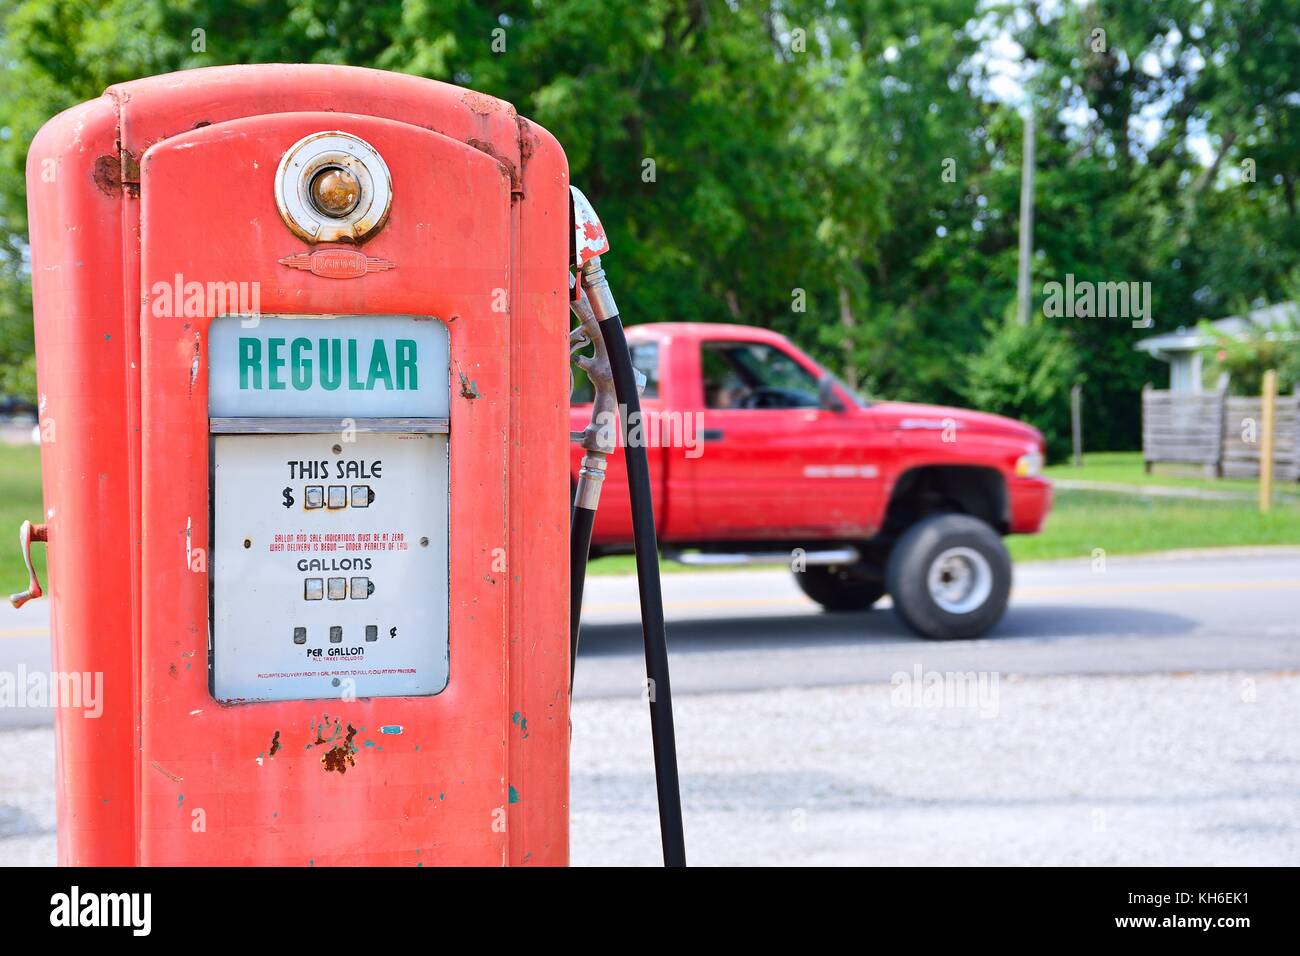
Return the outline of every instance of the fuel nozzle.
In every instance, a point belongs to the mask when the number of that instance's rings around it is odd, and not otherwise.
[[[685,866],[685,853],[666,640],[648,457],[644,441],[629,441],[631,427],[641,419],[640,394],[646,379],[634,368],[622,324],[599,257],[610,249],[604,229],[587,198],[576,188],[571,186],[572,264],[578,276],[571,276],[571,305],[586,339],[599,348],[590,360],[597,373],[609,373],[616,404],[608,409],[612,419],[618,420],[625,451],[648,686],[655,690],[650,699],[650,718],[664,862],[669,866]],[[595,437],[591,440],[603,450],[595,451],[586,444],[587,432],[581,436],[586,449],[573,514],[571,542],[571,659],[576,659],[582,590],[596,504],[584,505],[583,478],[588,459],[599,459],[603,468],[604,458],[612,449]],[[610,421],[594,406],[592,422]],[[593,375],[597,403],[601,389]],[[604,351],[604,365],[600,366],[600,345]]]
[[[593,404],[591,420],[582,433],[575,433],[574,438],[587,452],[603,455],[611,454],[616,446],[615,438],[617,399],[612,368],[600,328],[589,301],[575,277],[570,275],[571,290],[576,290],[576,298],[571,299],[570,306],[578,324],[570,334],[570,350],[572,362],[587,375],[593,387]],[[592,348],[592,355],[582,355],[580,349]]]
[[[572,433],[571,438],[584,449],[578,473],[571,516],[570,559],[570,638],[571,688],[574,675],[580,631],[582,598],[591,539],[608,457],[616,449],[617,396],[611,363],[601,330],[577,277],[570,274],[571,309],[578,323],[569,336],[571,361],[586,373],[593,386],[592,417],[583,431]],[[586,348],[592,348],[592,355],[580,354]]]

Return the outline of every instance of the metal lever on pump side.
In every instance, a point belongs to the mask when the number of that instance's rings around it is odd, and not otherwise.
[[[29,578],[28,590],[10,595],[10,602],[15,609],[20,608],[29,601],[43,596],[43,591],[37,576],[31,556],[31,542],[47,542],[48,529],[46,525],[34,525],[25,519],[20,527],[19,534],[20,547]]]
[[[579,641],[582,601],[592,533],[608,457],[616,449],[617,399],[612,370],[604,340],[589,303],[575,277],[570,274],[571,308],[580,323],[570,334],[570,354],[572,362],[585,372],[593,387],[593,407],[590,421],[583,431],[571,433],[571,439],[583,447],[584,455],[580,464],[571,518],[570,581],[571,588],[570,615],[570,694],[572,690]],[[646,377],[636,369],[638,395],[645,389]],[[591,356],[579,354],[585,347],[594,349]]]
[[[628,442],[630,429],[640,425],[641,414],[638,382],[619,314],[599,259],[610,248],[605,232],[592,206],[577,188],[570,186],[573,241],[571,260],[580,273],[572,289],[574,303],[582,302],[590,310],[606,350],[620,413],[620,431],[626,460],[649,695],[650,718],[663,857],[665,866],[686,865],[666,639],[649,467],[644,441]],[[582,558],[585,573],[585,549]]]

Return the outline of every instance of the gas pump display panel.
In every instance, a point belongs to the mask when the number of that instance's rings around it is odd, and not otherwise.
[[[255,323],[231,318],[214,321],[211,344],[212,513],[211,624],[213,696],[226,702],[432,695],[446,688],[449,674],[448,607],[448,346],[445,326],[407,316],[262,317]]]

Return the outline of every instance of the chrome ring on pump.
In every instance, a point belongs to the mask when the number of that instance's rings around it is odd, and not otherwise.
[[[295,143],[282,157],[275,176],[275,198],[281,216],[288,228],[307,242],[359,241],[382,227],[386,221],[392,201],[392,183],[388,167],[378,151],[359,137],[340,131],[322,131],[307,136]],[[355,205],[346,215],[335,217],[322,212],[311,199],[311,187],[316,176],[331,168],[346,170],[354,176],[359,187],[359,196]]]

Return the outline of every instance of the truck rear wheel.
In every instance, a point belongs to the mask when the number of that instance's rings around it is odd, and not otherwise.
[[[895,544],[886,566],[886,585],[898,614],[907,625],[924,637],[935,639],[961,639],[982,636],[1000,620],[1007,606],[1012,576],[1010,558],[1000,536],[987,523],[965,514],[942,514],[926,518],[909,528]]]
[[[821,566],[815,565],[793,573],[796,582],[804,593],[828,611],[833,612],[859,611],[869,609],[884,595],[886,589],[878,574],[874,576],[858,565],[835,565]]]

